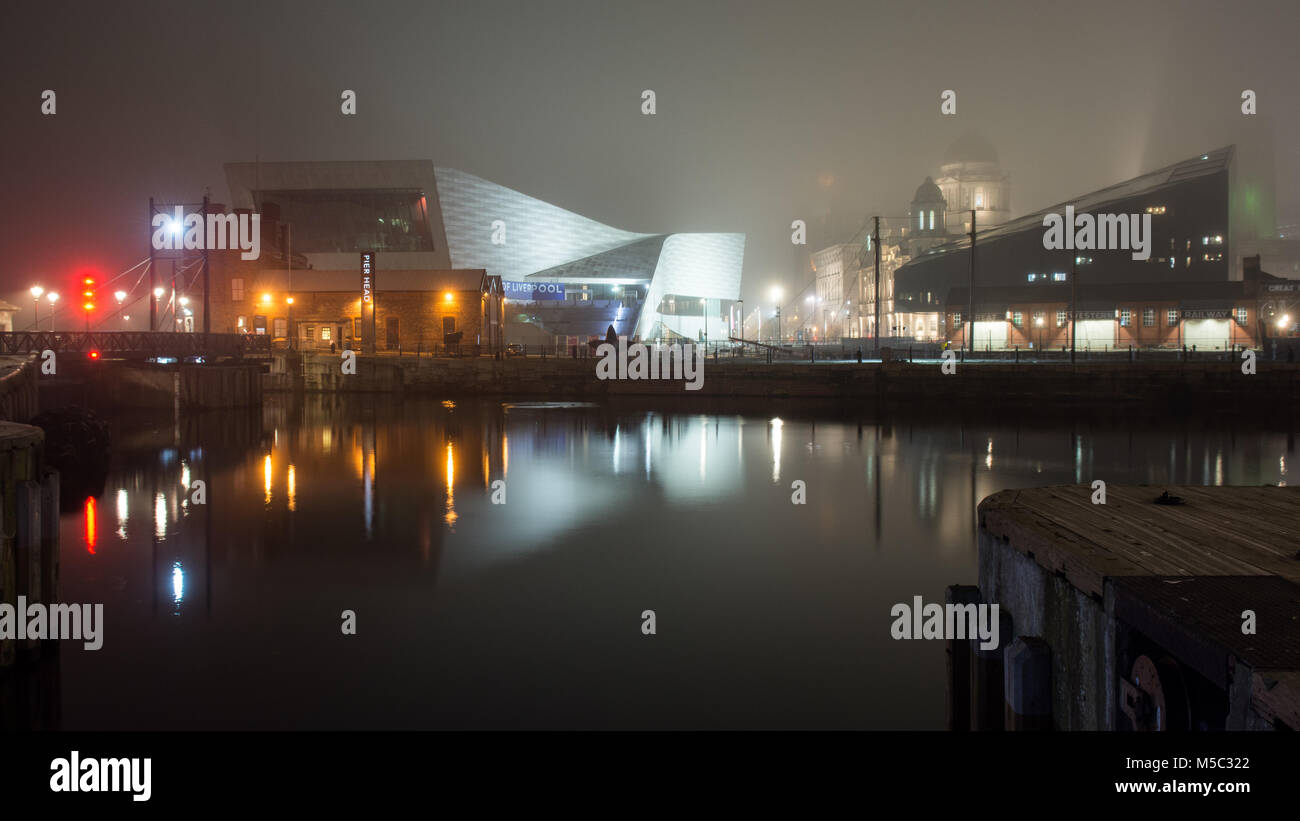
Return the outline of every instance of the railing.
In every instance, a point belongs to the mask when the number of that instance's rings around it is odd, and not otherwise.
[[[248,357],[267,356],[271,353],[271,339],[265,335],[150,332],[0,332],[0,354],[17,354],[40,353],[46,350],[62,353],[71,352],[132,355],[147,357],[173,357],[177,358],[200,357]]]

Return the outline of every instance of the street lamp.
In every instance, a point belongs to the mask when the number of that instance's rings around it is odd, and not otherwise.
[[[29,290],[33,297],[34,301],[34,327],[39,332],[39,300],[44,291],[42,287],[38,285],[33,285]]]
[[[153,300],[151,313],[150,332],[158,329],[154,327],[158,304],[166,290],[161,287],[155,287],[153,290]]]
[[[288,307],[288,320],[287,341],[289,349],[293,350],[295,346],[296,329],[294,325],[292,312],[293,308],[294,300],[293,296],[288,296],[286,300]],[[451,292],[447,292],[447,296],[451,297]]]
[[[780,320],[781,307],[780,303],[783,293],[781,286],[773,286],[771,290],[771,298],[775,304],[776,332],[776,340],[779,345],[782,337],[781,318]]]
[[[1038,346],[1039,350],[1039,355],[1041,358],[1043,345],[1042,341],[1043,337],[1044,316],[1040,315],[1035,318],[1035,324],[1039,331],[1039,342]]]
[[[48,292],[46,297],[50,304],[51,308],[51,331],[54,331],[54,306],[59,298],[59,294],[56,292]]]
[[[114,293],[114,296],[118,304],[120,311],[127,295],[125,291],[119,290]],[[123,316],[124,323],[127,317]]]

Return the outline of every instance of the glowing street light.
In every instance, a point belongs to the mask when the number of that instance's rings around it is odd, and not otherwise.
[[[778,343],[782,338],[780,312],[781,308],[780,304],[783,294],[781,286],[773,286],[771,289],[771,297],[776,307],[775,313],[776,323],[776,337]]]
[[[42,287],[38,285],[33,285],[29,290],[33,297],[34,301],[34,326],[39,332],[39,300],[44,291]]]
[[[127,295],[126,291],[117,290],[114,295],[117,302],[121,305],[124,301]]]
[[[1289,315],[1285,314],[1278,319],[1277,325],[1278,329],[1284,330],[1288,327],[1290,323],[1290,319]]]

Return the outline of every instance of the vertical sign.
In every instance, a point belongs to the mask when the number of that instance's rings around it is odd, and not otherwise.
[[[376,342],[375,285],[375,251],[364,251],[360,253],[361,275],[361,317],[362,351],[368,354],[374,354]]]

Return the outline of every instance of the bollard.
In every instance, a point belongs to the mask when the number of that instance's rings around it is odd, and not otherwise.
[[[857,351],[857,363],[860,364],[862,363],[862,350],[859,344]]]
[[[971,730],[1002,730],[1004,726],[1003,657],[1004,647],[982,649],[978,638],[970,639],[970,646],[973,659],[971,667]],[[1012,634],[1011,617],[999,607],[999,641]]]
[[[1018,364],[1019,362],[1019,349],[1017,344],[1014,348],[1014,362]]]
[[[1005,726],[1007,730],[1044,731],[1052,729],[1052,710],[1051,683],[1052,665],[1050,645],[1040,637],[1018,637],[1006,650],[1004,660]]]
[[[948,639],[945,643],[947,684],[946,690],[947,728],[952,731],[967,731],[971,729],[971,698],[970,694],[971,674],[971,646],[969,641]],[[946,588],[945,604],[978,604],[981,597],[978,586],[962,585],[951,585]]]

